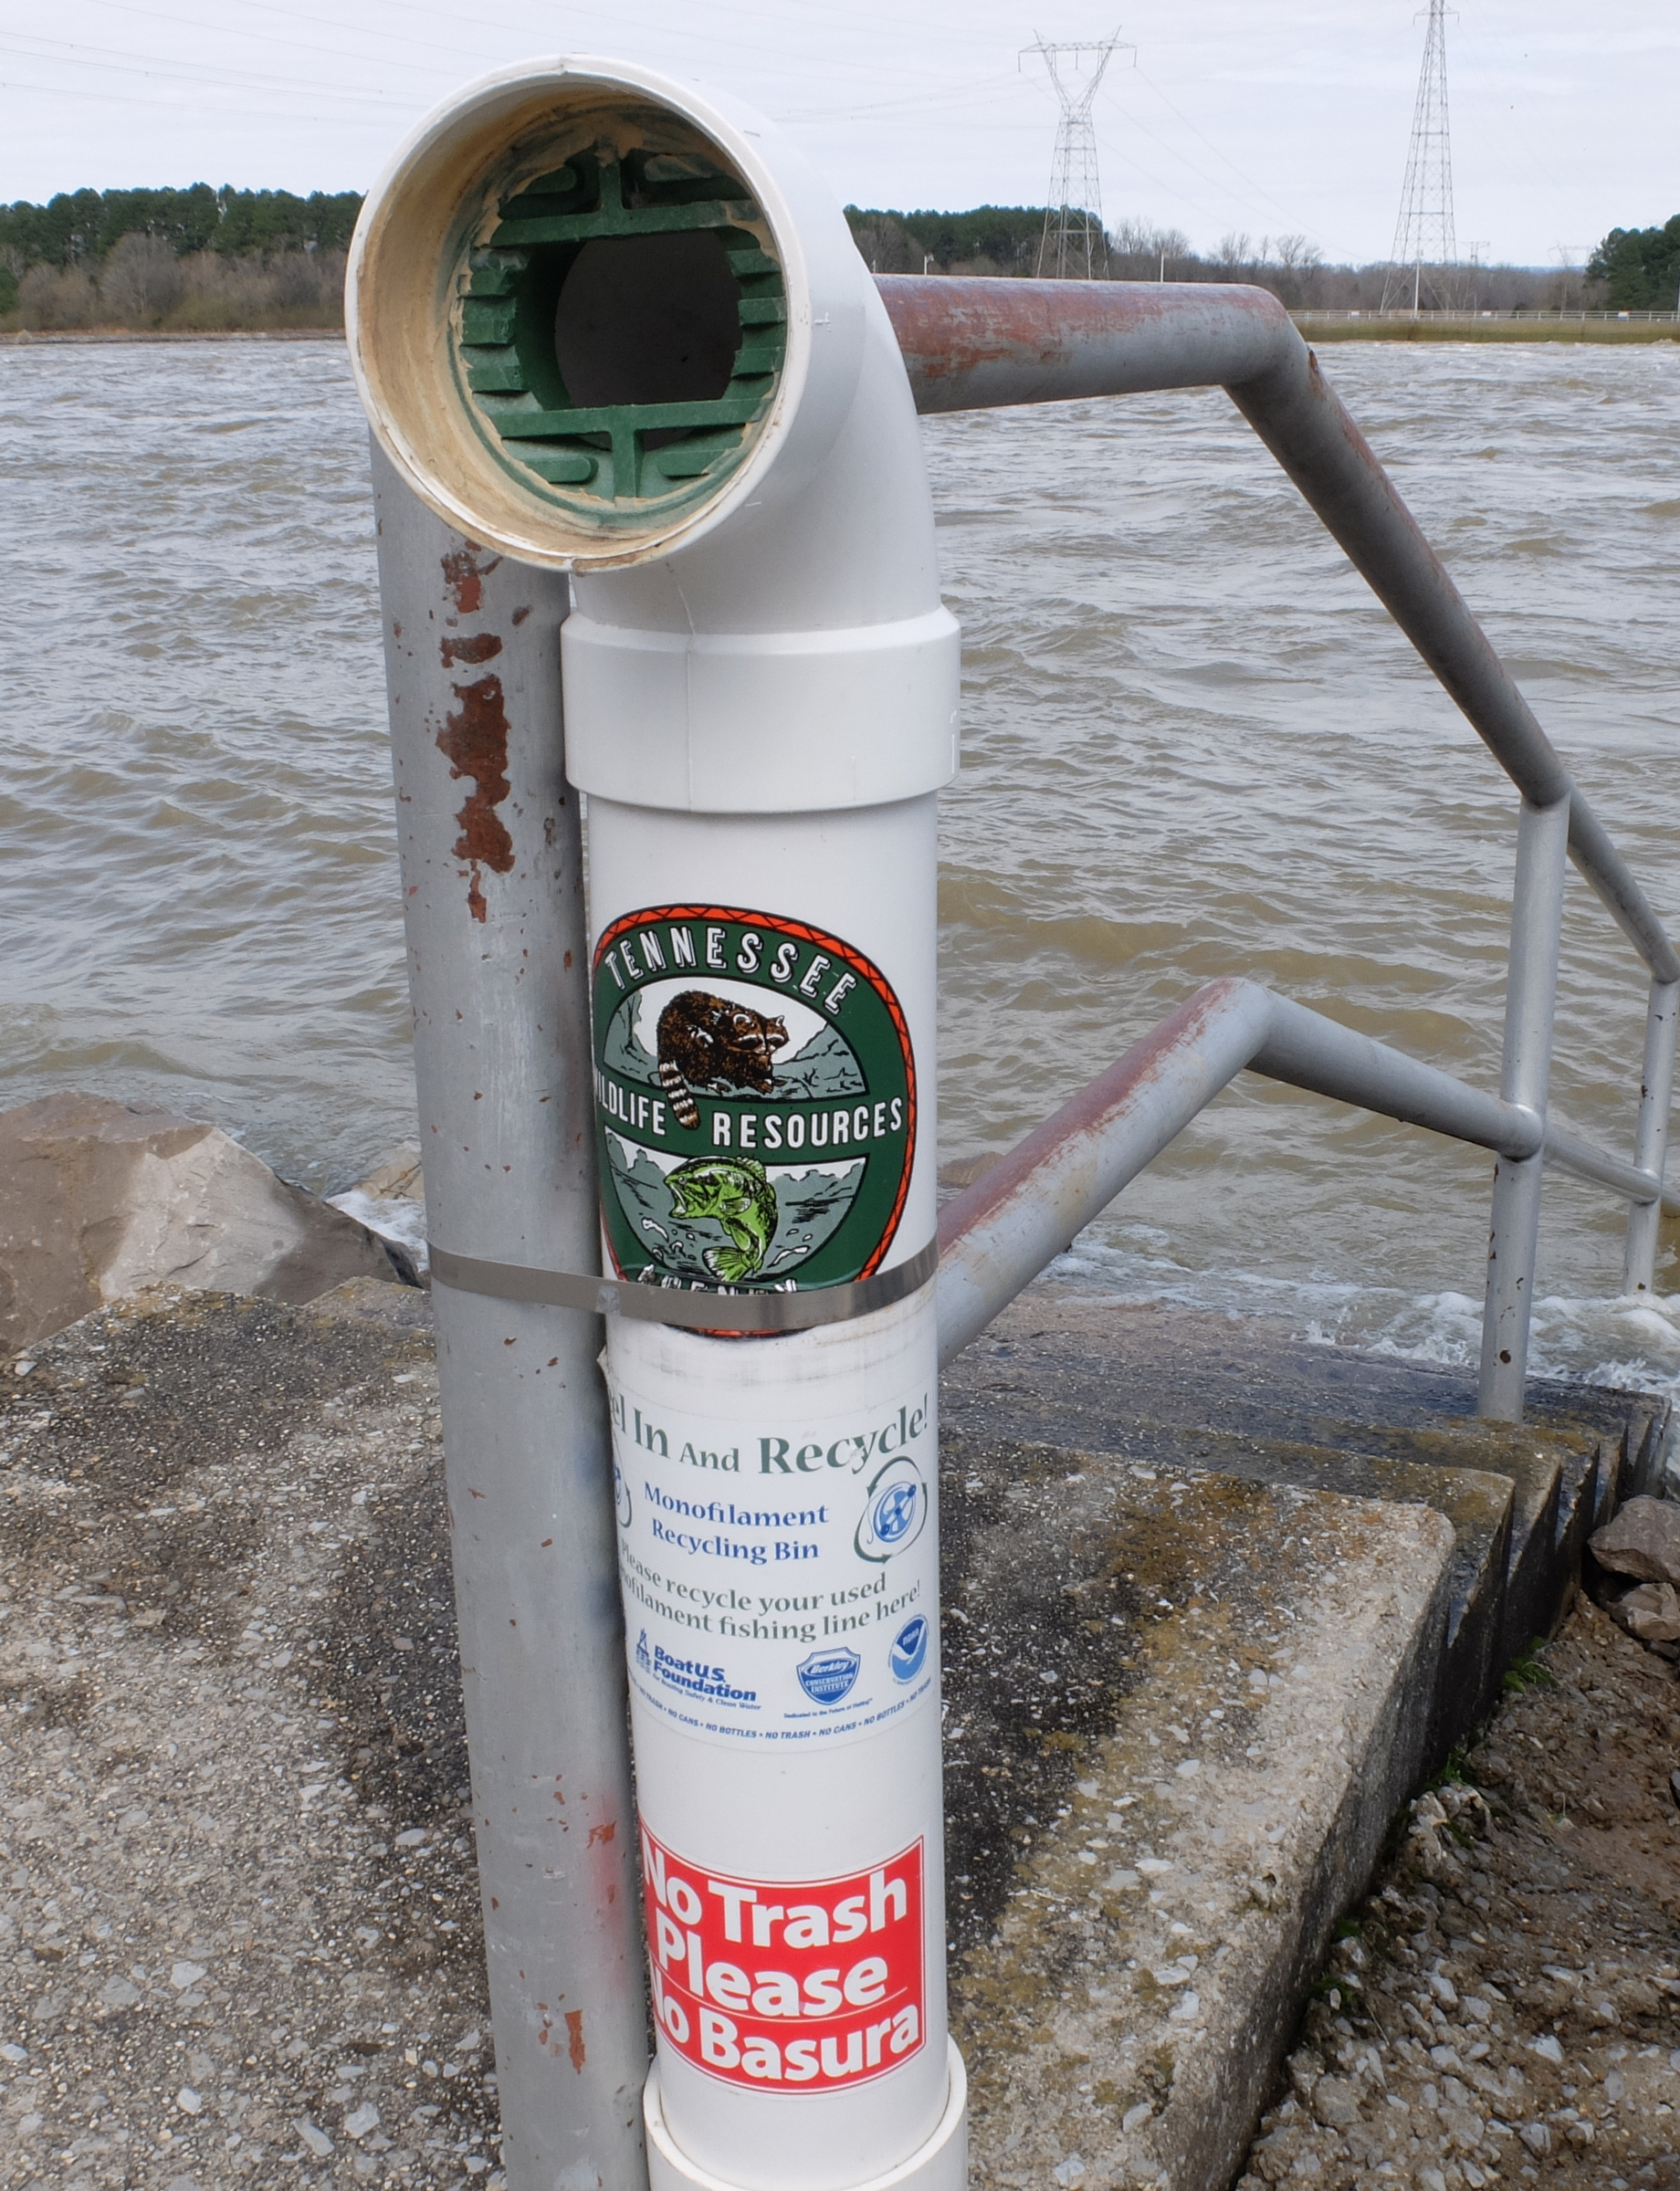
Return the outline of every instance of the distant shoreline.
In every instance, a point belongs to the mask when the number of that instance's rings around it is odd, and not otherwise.
[[[1680,322],[1467,320],[1453,323],[1429,320],[1353,319],[1339,314],[1305,310],[1290,315],[1305,337],[1316,345],[1351,341],[1435,343],[1579,343],[1620,345],[1680,341]],[[0,348],[67,345],[343,341],[341,325],[261,330],[168,330],[81,329],[0,332]]]
[[[1517,343],[1618,345],[1680,342],[1680,321],[1529,321],[1510,320],[1444,321],[1400,320],[1355,320],[1333,313],[1320,314],[1308,310],[1290,314],[1304,337],[1316,346],[1344,341],[1497,344]]]
[[[128,343],[284,342],[305,341],[344,341],[344,330],[340,325],[268,330],[167,330],[84,329],[38,330],[22,330],[0,333],[0,347],[21,347]]]

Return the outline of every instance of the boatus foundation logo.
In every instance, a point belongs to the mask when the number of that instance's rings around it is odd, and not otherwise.
[[[649,1283],[724,1290],[794,1290],[844,1283],[873,1273],[886,1256],[903,1211],[916,1146],[916,1083],[908,1022],[879,969],[841,939],[804,924],[737,908],[680,905],[638,911],[612,924],[595,948],[593,991],[598,1131],[604,1230],[619,1275]]]

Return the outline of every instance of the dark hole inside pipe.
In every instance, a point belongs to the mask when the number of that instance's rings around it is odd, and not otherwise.
[[[583,244],[562,285],[555,317],[555,353],[571,401],[590,408],[719,399],[727,391],[740,340],[739,286],[718,238],[708,232],[597,239]],[[656,429],[642,437],[650,448],[682,438],[687,429]]]

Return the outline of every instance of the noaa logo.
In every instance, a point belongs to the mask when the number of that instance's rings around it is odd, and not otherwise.
[[[616,1514],[619,1525],[626,1530],[632,1522],[632,1500],[629,1486],[618,1463],[614,1462],[614,1485]]]
[[[894,1640],[889,1651],[889,1665],[895,1679],[903,1684],[912,1681],[920,1672],[926,1661],[929,1640],[929,1621],[919,1615],[905,1625]]]
[[[803,1691],[814,1702],[821,1704],[838,1704],[848,1694],[855,1684],[861,1664],[859,1654],[845,1647],[814,1653],[796,1668],[797,1677]]]
[[[928,1489],[915,1462],[903,1455],[896,1457],[878,1472],[866,1488],[865,1510],[855,1533],[855,1548],[860,1557],[875,1563],[884,1563],[916,1542],[927,1519],[929,1509]]]

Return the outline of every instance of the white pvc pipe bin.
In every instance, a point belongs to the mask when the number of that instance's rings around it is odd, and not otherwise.
[[[572,59],[508,68],[466,90],[415,131],[368,204],[352,257],[352,352],[374,432],[411,487],[450,526],[513,559],[573,573],[574,608],[561,634],[569,774],[588,798],[590,975],[604,1270],[684,1305],[715,1295],[717,1325],[699,1329],[610,1316],[605,1352],[657,2055],[644,2098],[652,2184],[755,2191],[960,2191],[966,2174],[963,2071],[946,2030],[939,1695],[934,1078],[936,792],[956,768],[958,628],[939,600],[931,510],[913,404],[896,339],[835,203],[796,151],[762,120],[636,68]],[[835,1314],[814,1328],[745,1334],[740,1297],[820,1295]]]

